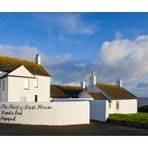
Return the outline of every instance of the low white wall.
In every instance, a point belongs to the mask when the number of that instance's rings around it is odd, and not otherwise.
[[[139,98],[138,101],[138,107],[140,107],[148,105],[148,98]]]
[[[90,119],[100,121],[106,121],[109,115],[108,110],[108,101],[106,100],[93,100],[93,98],[65,98],[67,99],[63,98],[61,99],[54,99],[50,101],[57,102],[73,102],[77,101],[76,102],[80,101],[84,101],[88,102],[89,100],[90,108]]]
[[[112,114],[117,113],[128,114],[133,113],[137,113],[137,99],[131,99],[127,100],[112,100],[110,109],[108,105],[108,107],[109,113]],[[119,109],[116,109],[116,101],[119,101]]]
[[[90,119],[95,120],[102,121],[106,121],[108,117],[109,113],[108,115],[108,106],[107,108],[108,104],[108,101],[106,100],[92,100],[94,101],[89,101],[90,103]]]
[[[42,125],[66,125],[85,124],[89,124],[90,120],[89,114],[90,114],[89,106],[89,102],[85,101],[81,101],[79,102],[61,102],[41,103],[0,103],[0,123],[4,123],[23,124]]]

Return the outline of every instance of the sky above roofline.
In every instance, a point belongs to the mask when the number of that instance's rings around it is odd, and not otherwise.
[[[123,81],[124,86],[134,93],[135,95],[148,97],[148,85],[148,28],[147,30],[148,22],[148,13],[111,13],[106,13],[0,13],[0,56],[7,56],[30,60],[34,60],[36,53],[40,53],[42,57],[42,63],[52,76],[52,82],[63,84],[79,84],[80,81],[85,80],[87,81],[91,71],[94,71],[97,75],[97,81],[101,83],[114,83],[119,76]]]

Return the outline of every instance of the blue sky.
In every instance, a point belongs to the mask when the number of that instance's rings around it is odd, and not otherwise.
[[[97,75],[97,81],[101,83],[114,83],[118,76],[123,80],[125,86],[133,92],[140,96],[147,96],[148,86],[148,68],[146,63],[148,62],[147,58],[148,54],[148,13],[0,13],[0,55],[5,56],[9,56],[31,60],[34,60],[34,56],[37,52],[41,53],[43,64],[52,75],[54,83],[59,83],[76,84],[83,79],[87,81],[90,72],[95,71]]]

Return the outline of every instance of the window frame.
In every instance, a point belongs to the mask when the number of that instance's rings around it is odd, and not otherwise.
[[[1,90],[4,91],[5,91],[5,79],[2,79],[1,82]]]
[[[120,105],[119,101],[116,101],[116,110],[119,110],[120,109]]]
[[[29,88],[29,80],[28,78],[24,78],[24,84],[23,89],[25,90],[29,90],[30,86]],[[27,87],[25,86],[26,84],[25,80],[27,80],[28,82],[27,83]]]
[[[27,98],[26,96],[21,96],[20,98],[20,102],[26,102]]]
[[[111,108],[112,103],[113,102],[109,101],[109,108]]]
[[[38,88],[38,78],[35,78],[34,87],[37,88]]]

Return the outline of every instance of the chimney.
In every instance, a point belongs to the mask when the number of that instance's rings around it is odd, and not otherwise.
[[[120,80],[119,76],[117,82],[116,80],[116,85],[120,87],[122,87],[122,80]]]
[[[86,88],[86,84],[85,81],[81,81],[83,82],[80,82],[81,87],[84,89]]]
[[[41,65],[41,58],[40,54],[37,54],[35,58],[35,60],[36,64]]]
[[[94,72],[92,72],[89,79],[91,87],[92,85],[96,85],[96,76]]]

